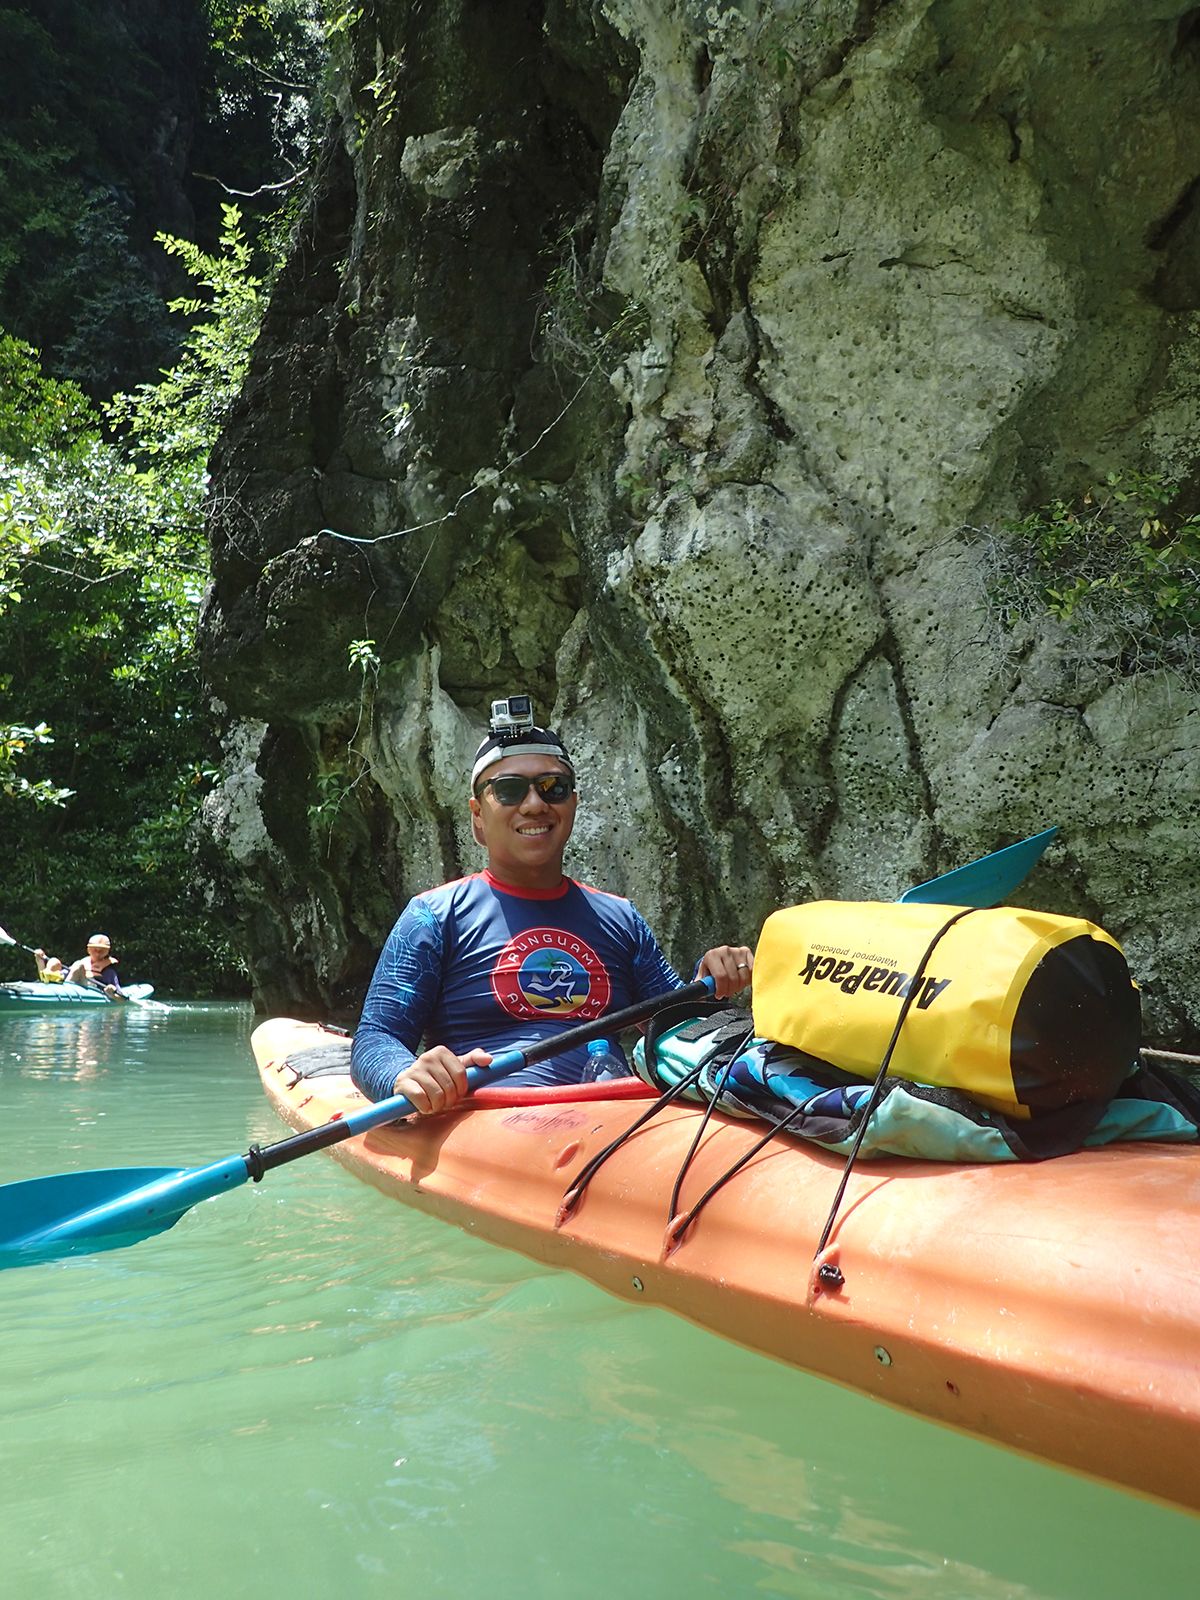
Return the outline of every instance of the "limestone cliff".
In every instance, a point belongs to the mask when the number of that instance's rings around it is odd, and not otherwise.
[[[802,5],[626,0],[365,0],[339,62],[340,104],[307,217],[271,306],[250,380],[215,463],[214,579],[203,626],[206,673],[229,714],[229,776],[209,815],[236,877],[259,1000],[268,1007],[353,1013],[385,932],[406,895],[477,864],[465,827],[465,771],[493,695],[527,688],[578,755],[585,800],[570,863],[578,874],[633,895],[680,965],[716,936],[754,937],[767,910],[812,895],[880,897],[1056,821],[1062,837],[1027,888],[1030,902],[1091,914],[1126,944],[1156,1036],[1195,1041],[1200,1012],[1197,789],[1200,706],[1187,671],[1119,660],[1048,619],[1005,631],[986,602],[984,528],[1129,466],[1175,479],[1194,497],[1200,386],[1200,28],[1195,10],[1171,1],[812,0]]]

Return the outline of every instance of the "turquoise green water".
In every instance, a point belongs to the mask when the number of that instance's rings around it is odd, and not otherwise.
[[[651,1309],[628,1306],[386,1201],[318,1154],[192,1211],[171,1232],[132,1249],[1,1273],[4,1360],[0,1386],[1,1542],[6,1593],[28,1600],[101,1597],[489,1596],[489,1600],[677,1595],[1079,1600],[1195,1594],[1200,1522],[943,1431],[749,1354]],[[7,1180],[109,1164],[201,1164],[280,1136],[248,1058],[249,1012],[216,1006],[81,1016],[0,1017],[0,1177]]]

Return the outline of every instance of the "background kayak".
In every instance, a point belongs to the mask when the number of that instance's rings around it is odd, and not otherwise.
[[[31,1006],[59,1006],[68,1005],[105,1006],[120,1005],[121,1001],[112,1001],[101,991],[72,983],[52,984],[39,981],[19,981],[0,984],[0,1009],[25,1009]],[[149,984],[138,984],[125,987],[123,991],[128,1001],[138,1002],[146,999],[154,993],[154,986]]]

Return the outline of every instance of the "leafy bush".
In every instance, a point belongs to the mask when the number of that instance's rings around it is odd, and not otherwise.
[[[123,974],[194,994],[245,991],[245,976],[229,947],[201,856],[208,847],[195,826],[199,803],[215,776],[215,742],[197,673],[193,633],[208,566],[202,522],[208,454],[243,376],[320,114],[324,53],[321,0],[207,0],[180,8],[131,8],[121,0],[57,0],[53,7],[0,7],[0,53],[9,69],[0,121],[0,322],[32,342],[0,334],[0,824],[10,861],[0,912],[28,941],[77,955],[88,930],[105,923],[124,954]],[[196,242],[155,231],[166,218],[194,217]],[[0,949],[0,976],[27,975],[28,957]],[[257,268],[248,235],[272,239],[266,268]],[[242,197],[251,223],[223,197]]]
[[[1200,681],[1200,517],[1176,513],[1177,486],[1154,474],[1111,474],[1102,487],[1087,491],[1073,501],[1057,499],[1019,519],[985,531],[991,559],[989,592],[1004,624],[1009,627],[1049,614],[1114,657],[1117,670],[1124,673],[1170,667]]]
[[[176,240],[164,241],[184,262],[199,292],[173,307],[193,318],[180,360],[160,381],[114,400],[103,417],[76,386],[44,377],[30,348],[0,336],[0,810],[13,864],[0,914],[36,933],[31,941],[75,953],[90,926],[105,925],[126,954],[125,973],[193,993],[227,992],[245,983],[223,931],[210,915],[197,862],[196,814],[215,773],[216,748],[199,681],[194,644],[196,618],[207,575],[203,512],[208,451],[244,372],[261,314],[263,289],[236,208],[228,207],[219,255]],[[16,773],[15,762],[36,747],[38,772]]]
[[[0,794],[6,798],[18,798],[45,805],[62,805],[73,793],[69,790],[56,788],[46,779],[32,781],[16,770],[18,759],[33,747],[53,743],[48,726],[43,722],[35,727],[8,724],[0,726]]]
[[[156,237],[167,253],[182,260],[196,292],[169,301],[169,311],[193,320],[181,359],[153,384],[142,384],[130,393],[116,396],[107,409],[108,422],[124,434],[136,456],[167,461],[186,474],[202,476],[208,452],[244,378],[263,309],[263,278],[253,272],[253,250],[243,231],[240,208],[231,204],[223,204],[220,252],[210,254],[193,243],[161,233]],[[202,495],[199,481],[188,485],[198,519]]]

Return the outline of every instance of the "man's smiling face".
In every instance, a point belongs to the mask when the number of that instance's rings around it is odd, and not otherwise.
[[[578,798],[574,792],[561,802],[549,802],[530,784],[519,804],[506,806],[499,802],[488,780],[509,776],[532,779],[551,772],[571,777],[571,768],[555,758],[542,755],[501,757],[481,775],[470,803],[474,837],[488,852],[488,865],[495,877],[516,887],[555,888],[561,880],[563,854],[574,824]]]

